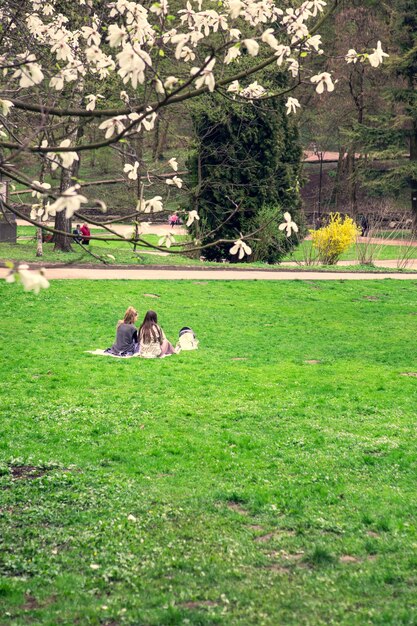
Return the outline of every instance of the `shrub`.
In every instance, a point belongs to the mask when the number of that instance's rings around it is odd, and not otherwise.
[[[331,213],[329,217],[329,224],[315,231],[310,230],[313,246],[318,250],[318,259],[321,264],[328,265],[332,265],[336,264],[342,253],[348,249],[355,241],[360,231],[353,219],[347,216],[343,217],[338,213]]]

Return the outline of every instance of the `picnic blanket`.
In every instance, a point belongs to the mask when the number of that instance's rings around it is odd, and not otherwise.
[[[132,355],[128,355],[124,356],[113,354],[101,349],[98,349],[90,351],[86,351],[87,353],[95,355],[112,357],[114,358],[118,358],[125,359],[139,357],[139,353],[136,353]]]

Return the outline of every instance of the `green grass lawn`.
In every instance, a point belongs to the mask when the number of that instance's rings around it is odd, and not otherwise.
[[[417,556],[415,428],[417,377],[401,375],[416,372],[417,281],[339,282],[208,282],[202,281],[56,281],[37,297],[0,281],[0,334],[6,347],[1,358],[0,458],[0,625],[14,626],[101,625],[109,626],[220,625],[416,625]],[[130,303],[143,315],[147,308],[155,308],[171,341],[183,324],[194,327],[202,349],[161,360],[119,360],[86,354],[86,350],[111,345],[117,320]]]

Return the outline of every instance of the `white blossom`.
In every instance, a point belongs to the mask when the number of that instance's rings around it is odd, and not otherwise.
[[[253,39],[244,39],[243,42],[250,56],[257,56],[259,51],[259,45],[257,41]]]
[[[43,81],[44,75],[41,68],[40,64],[34,62],[36,57],[34,55],[30,55],[23,59],[27,62],[20,66],[14,73],[12,77],[15,78],[19,78],[19,83],[20,87],[24,88],[31,87]],[[25,54],[17,56],[25,57]]]
[[[232,81],[227,90],[228,92],[235,93],[239,93],[240,89],[240,85],[238,80],[234,80],[236,81]]]
[[[171,233],[167,233],[169,234],[165,235],[159,239],[158,244],[160,246],[165,246],[166,248],[170,248],[173,243],[175,243],[175,238]]]
[[[137,160],[133,165],[126,163],[124,167],[124,173],[128,173],[128,178],[132,180],[137,180],[138,176],[137,171],[138,173],[139,163]]]
[[[114,133],[118,134],[122,133],[125,129],[125,127],[122,120],[124,120],[127,118],[123,115],[121,116],[117,116],[113,118],[106,120],[99,125],[99,129],[106,130],[105,137],[107,139],[113,136]]]
[[[229,249],[230,254],[234,255],[238,254],[238,259],[243,259],[244,256],[247,255],[249,256],[252,252],[252,250],[249,245],[244,242],[240,237],[239,239],[235,241],[233,247]]]
[[[14,105],[11,101],[7,100],[1,100],[0,98],[0,108],[2,115],[6,117],[10,112],[11,109]]]
[[[383,63],[383,58],[385,57],[389,57],[389,55],[382,50],[382,46],[381,41],[377,41],[377,48],[375,48],[373,53],[368,56],[368,59],[372,67],[377,67],[381,64]]]
[[[81,204],[88,202],[86,197],[78,193],[79,185],[75,185],[65,190],[61,196],[52,204],[50,205],[50,209],[59,212],[65,210],[66,212],[66,216],[69,220],[74,214],[74,213],[79,211]]]
[[[285,212],[283,217],[285,221],[279,225],[278,229],[282,231],[286,229],[286,233],[287,237],[291,236],[292,232],[298,232],[298,228],[297,224],[293,221],[292,220],[291,214],[289,212]]]
[[[178,187],[178,188],[182,188],[183,184],[183,183],[182,179],[177,176],[174,176],[171,180],[171,178],[166,179],[166,184],[169,185],[174,185]]]
[[[95,95],[94,94],[90,94],[85,97],[88,102],[86,106],[86,110],[90,110],[91,111],[95,109],[96,105],[97,99],[104,99],[104,96],[103,96],[99,94]]]
[[[287,115],[288,115],[292,113],[296,113],[297,109],[301,106],[297,98],[289,97],[287,100],[286,104],[287,110]]]
[[[356,64],[359,58],[359,54],[357,53],[355,49],[349,49],[348,53],[346,54],[345,59],[348,64],[352,63]]]
[[[317,84],[316,88],[316,92],[320,94],[324,92],[325,86],[328,92],[334,91],[334,84],[331,77],[330,73],[324,72],[314,76],[310,79],[312,83],[316,83]]]
[[[51,189],[51,185],[50,184],[45,182],[41,183],[41,182],[36,180],[32,180],[32,185],[36,187],[40,187],[46,191]],[[38,199],[42,199],[43,195],[40,191],[33,189],[32,192],[32,197],[36,197]]]
[[[168,160],[168,164],[174,171],[178,171],[178,165],[177,161],[175,157],[172,158]]]
[[[173,88],[178,82],[178,78],[177,78],[173,76],[168,76],[166,80],[164,82],[164,88],[165,90],[169,90]]]
[[[200,220],[200,218],[196,210],[193,210],[188,213],[188,218],[186,224],[187,227],[191,226],[195,220]]]
[[[145,201],[144,204],[144,212],[147,213],[155,212],[159,212],[163,210],[163,206],[162,197],[158,195],[151,199]]]
[[[202,69],[197,67],[191,68],[190,74],[193,75],[199,74],[195,84],[196,89],[198,89],[205,85],[207,86],[210,92],[213,92],[215,88],[215,80],[213,70],[216,61],[215,57],[208,62],[209,56],[204,61],[208,64]]]
[[[49,288],[50,284],[46,278],[44,274],[44,270],[43,268],[37,272],[28,270],[27,266],[21,266],[17,269],[17,273],[23,286],[25,291],[33,291],[37,295],[41,291],[39,290]]]

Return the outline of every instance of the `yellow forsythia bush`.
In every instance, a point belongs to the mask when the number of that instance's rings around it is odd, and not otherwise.
[[[342,253],[348,249],[355,241],[360,231],[353,219],[349,217],[343,217],[338,213],[331,213],[329,216],[329,224],[317,230],[310,230],[313,246],[318,250],[318,259],[321,264],[328,265],[336,264]]]

